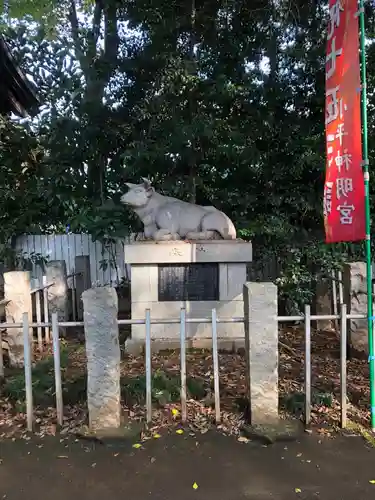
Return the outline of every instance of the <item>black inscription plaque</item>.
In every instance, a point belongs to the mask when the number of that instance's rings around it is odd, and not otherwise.
[[[219,301],[219,264],[215,263],[192,263],[194,264],[166,265],[158,265],[158,301]]]

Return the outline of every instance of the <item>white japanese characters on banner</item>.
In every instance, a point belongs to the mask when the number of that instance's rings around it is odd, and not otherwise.
[[[324,218],[327,243],[362,240],[365,236],[364,183],[362,164],[360,101],[359,44],[358,33],[357,0],[329,0],[329,21],[327,31],[326,77],[326,103],[325,116],[327,159],[326,164],[326,174],[324,192]]]

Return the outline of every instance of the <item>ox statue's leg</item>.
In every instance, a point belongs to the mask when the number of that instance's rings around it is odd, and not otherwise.
[[[197,232],[191,231],[186,234],[186,239],[189,240],[209,240],[220,239],[220,237],[216,231],[205,231]]]
[[[178,233],[172,233],[167,229],[159,229],[153,233],[153,240],[158,241],[171,241],[180,240],[181,238]]]

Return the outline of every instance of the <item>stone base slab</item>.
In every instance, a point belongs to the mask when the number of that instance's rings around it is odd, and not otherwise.
[[[228,352],[237,352],[245,348],[245,341],[240,339],[236,340],[232,340],[218,339],[218,350]],[[168,350],[180,350],[180,342],[176,340],[167,340],[153,340],[151,344],[151,349],[153,353]],[[133,356],[137,356],[144,353],[145,343],[143,339],[128,339],[126,342],[125,349],[127,353]],[[193,349],[212,350],[212,341],[209,339],[190,339],[186,341],[186,349]]]
[[[128,264],[148,264],[188,263],[219,262],[217,263],[238,262],[248,263],[252,261],[252,243],[239,240],[230,241],[226,240],[213,240],[198,242],[176,241],[159,242],[149,241],[137,242],[125,245],[124,249],[125,255],[125,262]]]

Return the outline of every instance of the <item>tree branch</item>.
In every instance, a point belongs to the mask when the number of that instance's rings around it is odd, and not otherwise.
[[[95,4],[92,29],[88,35],[88,59],[92,62],[96,55],[96,47],[100,32],[101,19],[103,8],[103,4],[102,0],[96,0]]]
[[[79,26],[75,0],[70,0],[70,5],[68,17],[69,21],[71,25],[71,29],[77,60],[78,58],[83,70],[86,65],[86,56],[82,47],[82,46],[79,34]]]
[[[108,2],[110,5],[105,6],[104,17],[104,57],[107,63],[110,63],[110,69],[113,70],[117,63],[117,58],[119,42],[119,38],[117,28],[117,10],[116,5],[113,5],[113,2]]]

